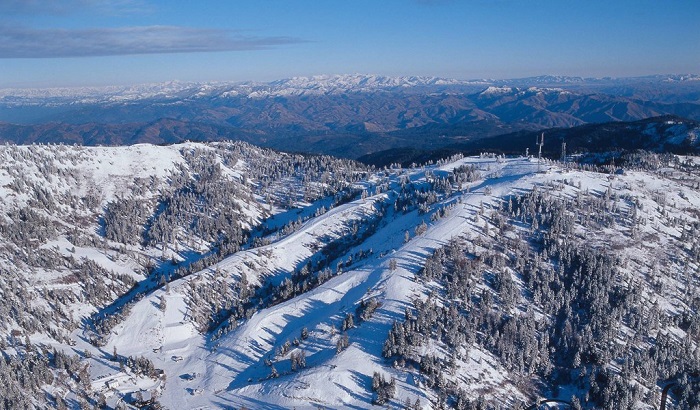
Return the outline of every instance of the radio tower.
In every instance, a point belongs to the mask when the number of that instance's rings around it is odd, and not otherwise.
[[[561,155],[561,160],[566,166],[566,142],[562,142]]]
[[[543,134],[542,132],[540,141],[536,144],[539,146],[538,159],[538,168],[537,172],[540,173],[541,171],[541,159],[542,147],[544,143],[544,132]]]

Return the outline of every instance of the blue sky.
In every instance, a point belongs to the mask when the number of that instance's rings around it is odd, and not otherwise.
[[[0,87],[38,87],[125,84],[167,81],[260,81],[319,74],[367,73],[386,75],[431,75],[461,79],[525,77],[544,74],[590,76],[629,76],[676,73],[700,73],[700,1],[596,0],[377,0],[323,1],[287,0],[167,1],[141,0],[0,0]]]

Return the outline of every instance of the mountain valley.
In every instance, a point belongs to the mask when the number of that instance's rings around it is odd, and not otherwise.
[[[612,79],[592,79],[547,76],[510,80],[480,80],[464,81],[431,77],[387,77],[367,75],[338,75],[294,78],[266,83],[169,83],[127,87],[25,90],[19,89],[0,89],[0,140],[23,144],[38,142],[92,145],[116,145],[140,143],[175,143],[189,141],[239,140],[279,150],[327,154],[354,159],[388,149],[436,149],[520,131],[533,131],[621,121],[628,122],[666,115],[672,115],[696,121],[700,120],[700,82],[696,76],[659,76]]]

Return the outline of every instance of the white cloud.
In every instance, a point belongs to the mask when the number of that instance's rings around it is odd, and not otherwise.
[[[0,58],[43,58],[78,57],[144,54],[204,52],[254,50],[304,42],[299,38],[279,36],[245,36],[233,31],[227,30],[173,26],[141,26],[135,27],[80,29],[41,29],[18,27],[0,27]]]

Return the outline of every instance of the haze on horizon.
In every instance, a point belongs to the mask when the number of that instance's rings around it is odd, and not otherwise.
[[[602,77],[617,77],[677,73],[697,73],[700,66],[700,27],[696,24],[700,3],[690,0],[667,2],[644,0],[592,1],[580,2],[556,0],[525,1],[497,0],[405,0],[329,2],[271,0],[263,2],[247,1],[170,2],[162,0],[6,0],[0,3],[0,88],[111,85],[169,81],[266,81],[282,78],[323,74],[366,73],[385,75],[428,75],[462,79],[526,77],[545,74]]]

